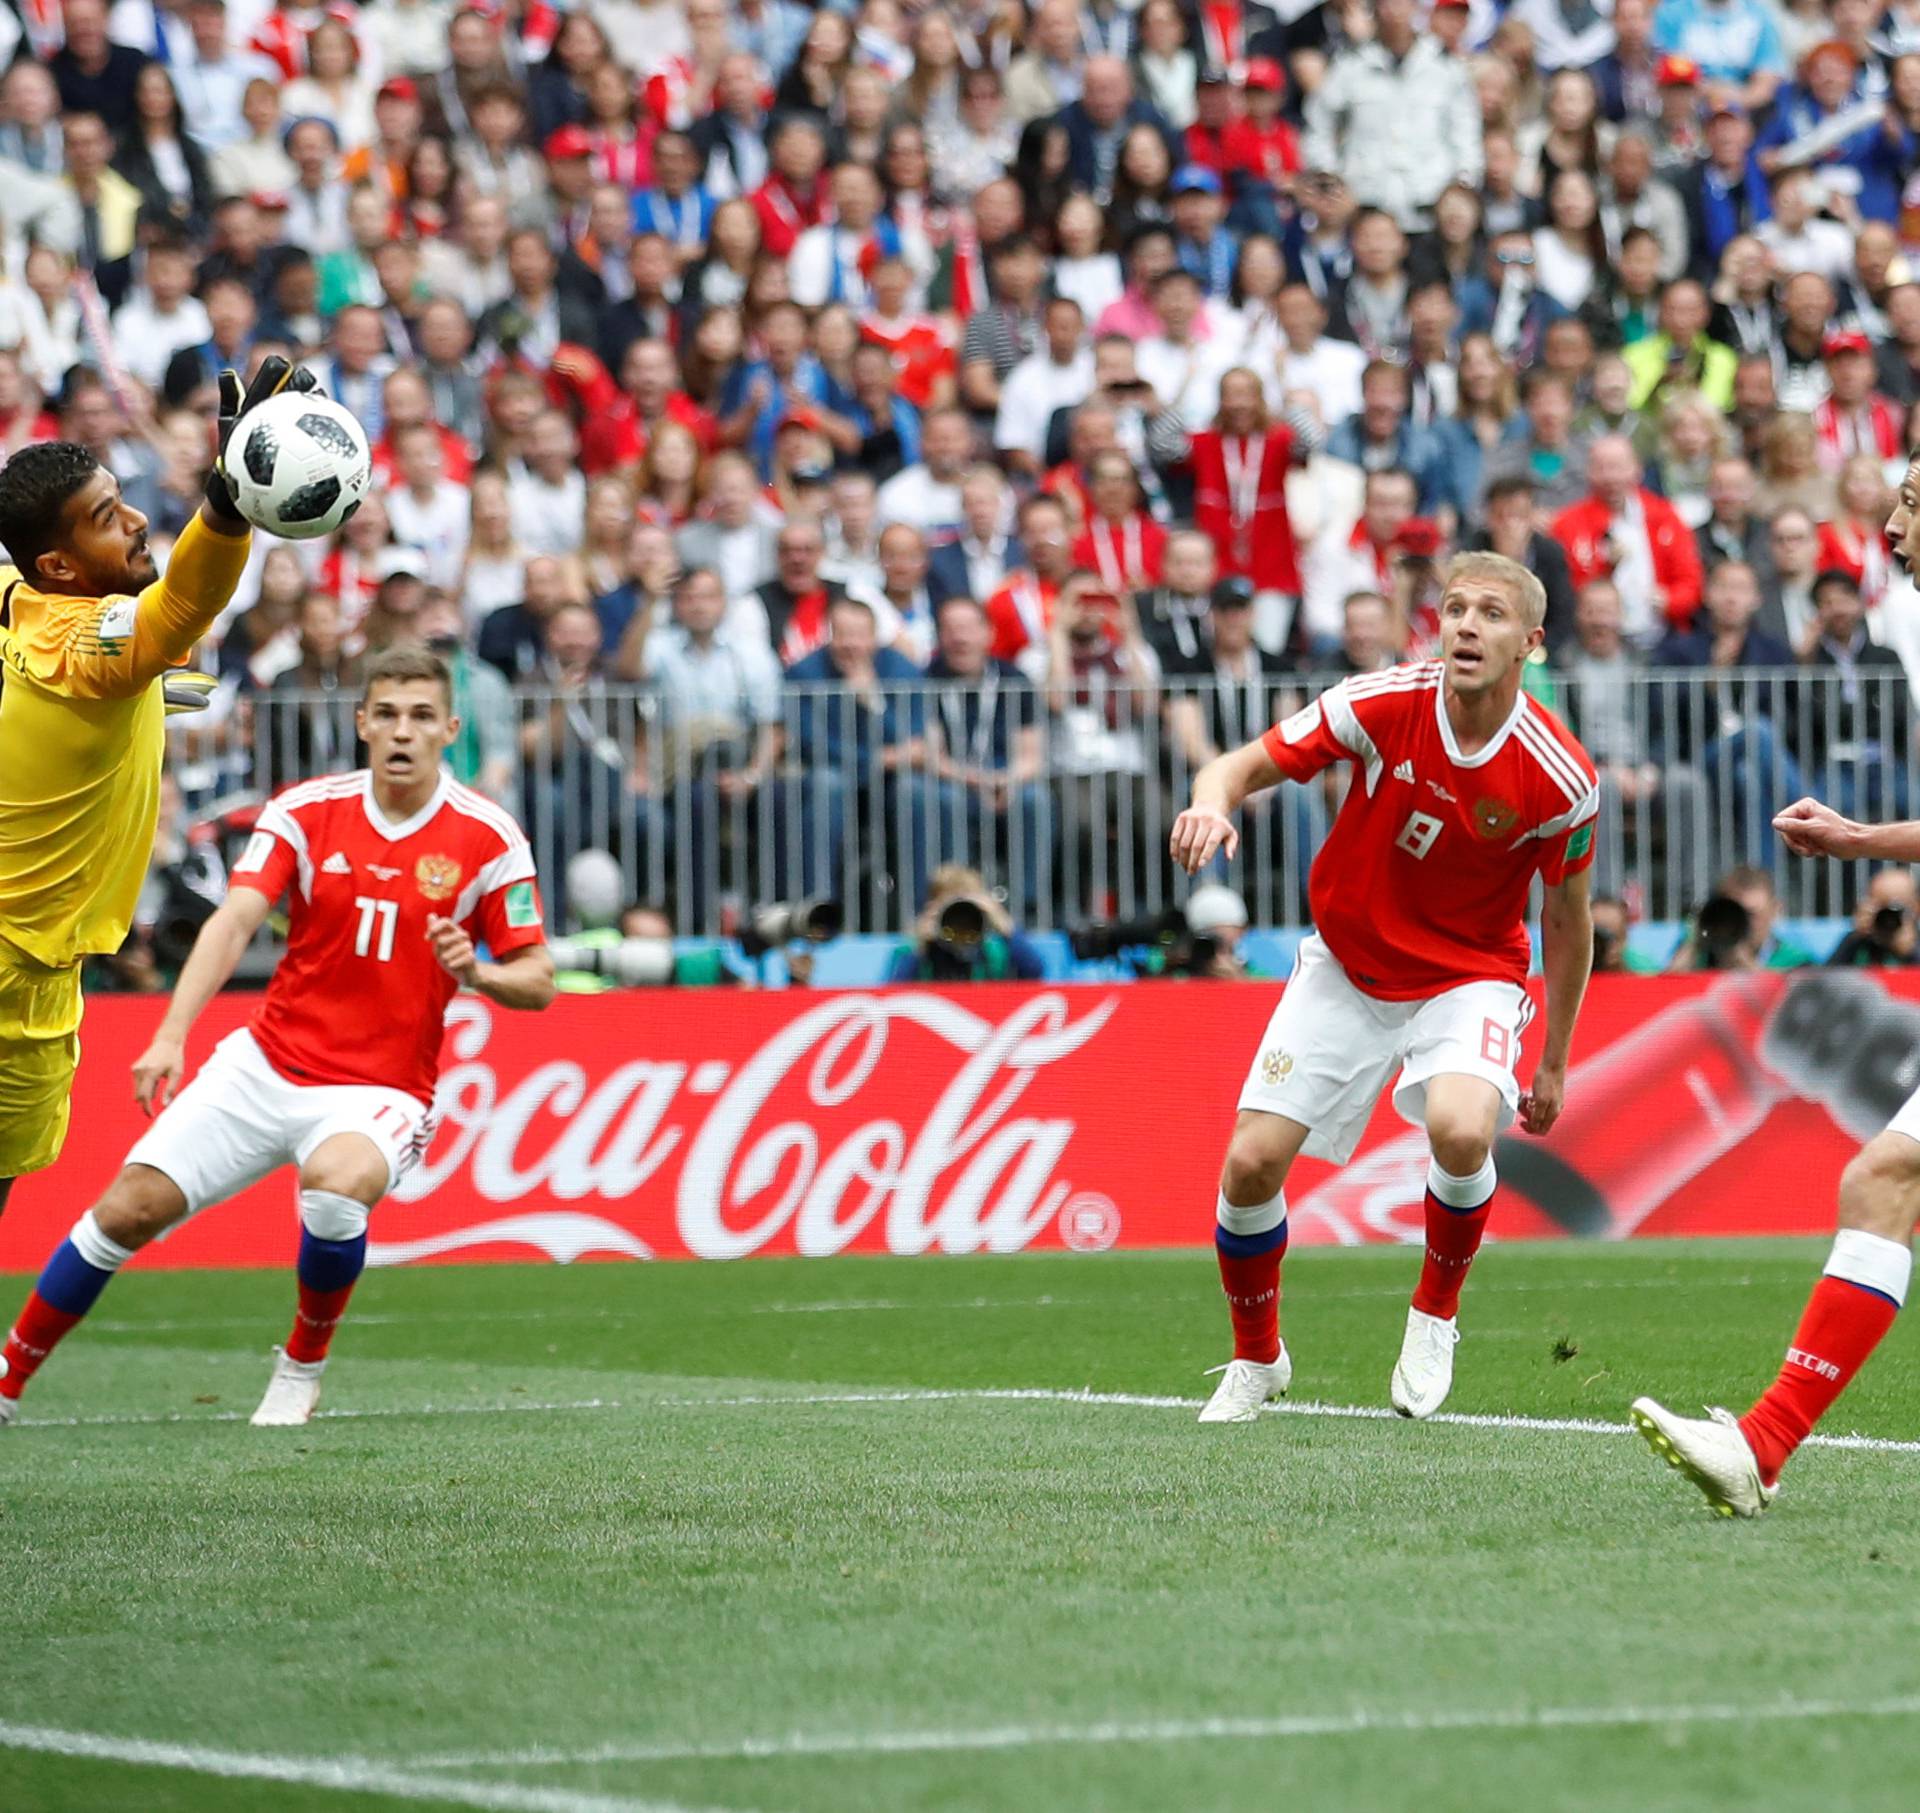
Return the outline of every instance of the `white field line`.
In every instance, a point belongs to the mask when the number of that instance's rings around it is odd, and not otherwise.
[[[699,1813],[679,1803],[414,1773],[413,1767],[357,1757],[301,1757],[240,1752],[45,1727],[0,1723],[0,1751],[25,1751],[74,1759],[142,1766],[213,1777],[274,1782],[358,1794],[378,1794],[401,1800],[455,1804],[489,1813]]]
[[[1920,1695],[1861,1702],[1786,1701],[1748,1705],[1710,1703],[1690,1706],[1573,1706],[1420,1712],[1360,1708],[1342,1713],[1097,1722],[1083,1725],[992,1726],[974,1729],[799,1733],[707,1743],[609,1743],[574,1751],[544,1748],[420,1758],[408,1766],[422,1770],[541,1768],[603,1764],[755,1760],[1013,1750],[1046,1747],[1201,1741],[1299,1740],[1367,1735],[1428,1735],[1451,1732],[1546,1732],[1581,1728],[1676,1727],[1858,1718],[1890,1719],[1920,1716]]]
[[[1172,1291],[1088,1299],[1049,1294],[1012,1299],[979,1297],[935,1302],[882,1299],[777,1302],[755,1305],[724,1305],[687,1313],[710,1316],[939,1312],[987,1309],[1113,1308],[1194,1301],[1194,1292]],[[1663,1278],[1647,1280],[1607,1279],[1573,1280],[1562,1283],[1476,1281],[1474,1296],[1604,1291],[1699,1290],[1698,1280]],[[90,1317],[85,1325],[91,1332],[132,1335],[254,1328],[263,1326],[260,1316],[151,1320]],[[561,1308],[485,1312],[486,1323],[657,1322],[660,1316],[652,1310],[611,1310],[601,1307],[576,1310]],[[470,1324],[476,1319],[473,1311],[437,1313],[351,1315],[354,1327]],[[1408,1286],[1395,1285],[1308,1292],[1311,1301],[1406,1298]],[[1751,1288],[1757,1280],[1746,1276],[1715,1280],[1714,1288]]]
[[[315,1422],[374,1420],[447,1415],[503,1415],[609,1411],[690,1410],[955,1403],[1030,1402],[1079,1406],[1194,1411],[1205,1401],[1195,1397],[1049,1388],[961,1388],[953,1389],[882,1389],[842,1392],[613,1399],[320,1410]],[[1594,1418],[1553,1418],[1519,1414],[1442,1412],[1424,1420],[1429,1424],[1524,1432],[1622,1436],[1635,1433],[1629,1424]],[[13,1429],[136,1426],[242,1422],[250,1412],[226,1411],[197,1415],[182,1413],[108,1415],[22,1420]],[[1333,1404],[1302,1399],[1266,1404],[1266,1415],[1399,1423],[1404,1420],[1386,1406]],[[1831,1449],[1896,1454],[1920,1454],[1920,1441],[1867,1436],[1814,1434],[1805,1445]]]

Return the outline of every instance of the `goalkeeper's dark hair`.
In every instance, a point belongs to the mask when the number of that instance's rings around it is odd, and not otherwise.
[[[38,558],[57,546],[63,531],[67,504],[101,467],[97,457],[75,442],[53,441],[21,447],[0,469],[0,545],[30,583],[35,583]]]
[[[425,682],[439,685],[450,711],[452,707],[452,676],[446,662],[436,653],[418,642],[397,643],[383,651],[370,662],[365,670],[363,704],[370,701],[375,687],[383,682],[395,684]]]

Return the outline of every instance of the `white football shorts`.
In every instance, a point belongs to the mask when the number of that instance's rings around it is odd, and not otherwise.
[[[1446,1073],[1481,1077],[1498,1089],[1502,1103],[1498,1128],[1502,1132],[1518,1117],[1519,1088],[1515,1074],[1521,1033],[1534,1011],[1527,991],[1511,983],[1488,980],[1461,985],[1431,998],[1403,1001],[1378,1000],[1355,987],[1320,936],[1306,937],[1239,1098],[1239,1108],[1284,1116],[1311,1129],[1303,1153],[1342,1164],[1350,1158],[1388,1081],[1398,1066],[1392,1104],[1404,1120],[1423,1126],[1428,1079]]]
[[[302,1165],[330,1136],[352,1132],[368,1137],[387,1159],[389,1192],[423,1152],[431,1135],[429,1111],[413,1096],[398,1089],[360,1085],[298,1085],[277,1073],[244,1026],[221,1041],[206,1063],[129,1152],[126,1161],[160,1170],[180,1187],[191,1213],[238,1193],[284,1164]]]

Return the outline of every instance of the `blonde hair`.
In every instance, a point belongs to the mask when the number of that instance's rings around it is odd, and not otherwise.
[[[1543,627],[1547,605],[1545,588],[1538,576],[1521,564],[1493,552],[1470,551],[1457,554],[1449,564],[1445,579],[1445,588],[1450,589],[1457,579],[1478,578],[1496,582],[1507,589],[1532,629]]]

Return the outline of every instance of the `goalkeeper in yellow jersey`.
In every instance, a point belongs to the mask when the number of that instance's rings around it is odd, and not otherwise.
[[[166,711],[204,704],[206,694],[170,672],[180,667],[229,601],[248,558],[250,535],[216,457],[201,509],[180,534],[162,578],[149,549],[147,520],[123,500],[114,475],[76,443],[28,445],[0,468],[0,540],[13,564],[0,568],[0,1209],[15,1177],[50,1165],[62,1150],[79,1047],[82,960],[119,949],[129,930],[155,835]],[[245,394],[234,372],[221,374],[220,447],[223,452],[238,417],[281,388],[311,389],[313,378],[277,357],[267,359]]]

